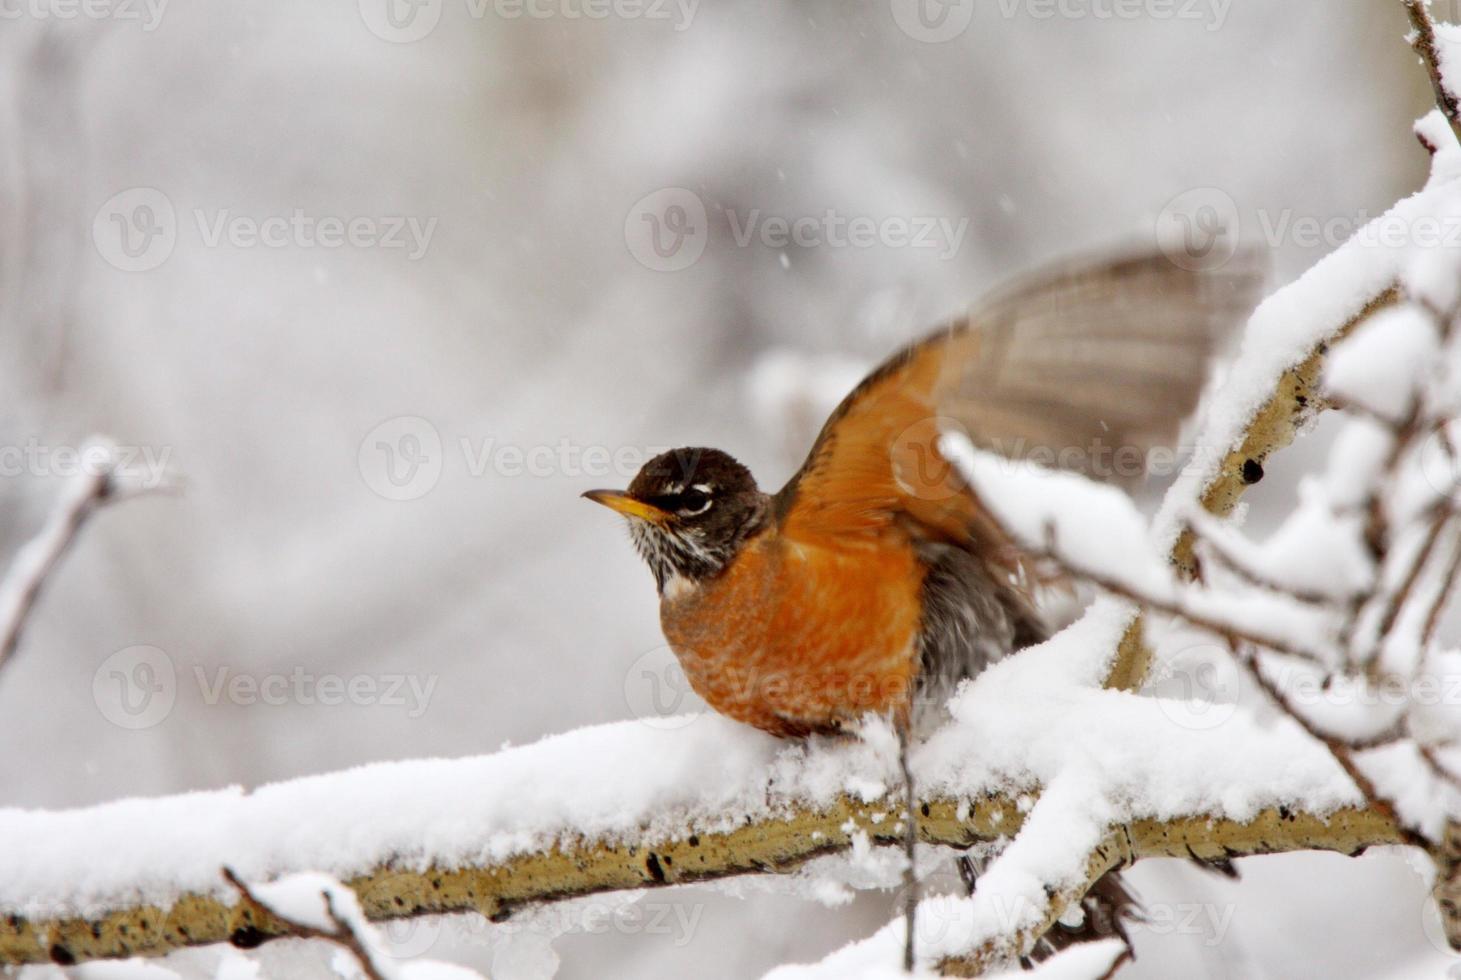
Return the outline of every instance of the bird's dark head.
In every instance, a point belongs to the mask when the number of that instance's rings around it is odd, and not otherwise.
[[[723,451],[704,448],[681,448],[659,455],[644,465],[626,491],[594,490],[582,495],[627,517],[635,547],[650,566],[661,594],[676,579],[692,584],[716,575],[735,555],[744,541],[762,527],[769,516],[769,497],[760,492],[749,470]]]

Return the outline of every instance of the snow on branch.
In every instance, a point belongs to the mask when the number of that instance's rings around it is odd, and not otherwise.
[[[266,881],[312,869],[347,882],[371,920],[470,910],[499,920],[529,904],[611,891],[686,884],[746,873],[794,871],[816,857],[902,842],[896,752],[890,732],[878,745],[816,741],[791,747],[716,717],[701,717],[687,728],[666,732],[632,721],[578,731],[482,758],[383,764],[244,791],[235,789],[58,812],[0,810],[0,963],[27,963],[157,954],[187,945],[232,941],[248,945],[292,931],[252,917],[218,874],[225,865],[246,881]],[[1156,806],[1134,809],[1119,830],[1123,859],[1151,856],[1222,856],[1315,848],[1351,853],[1402,838],[1386,816],[1367,810],[1331,759],[1297,734],[1251,727],[1245,749],[1285,763],[1250,771],[1221,789],[1193,787],[1189,768],[1234,776],[1227,736],[1195,731],[1126,777],[1135,794]],[[1020,741],[1033,739],[1047,752],[1084,756],[1116,749],[1139,721],[1122,724],[1102,746],[1087,738],[1097,717],[1121,715],[1117,694],[1092,687],[1095,665],[1075,634],[1043,657],[1083,660],[1085,684],[1060,689],[1082,701],[1081,710],[1037,712],[985,751],[970,752],[992,722],[951,731],[915,754],[914,764],[926,793],[916,816],[923,841],[958,848],[1007,837],[1028,823],[1045,766],[1033,770]],[[977,717],[1019,687],[1027,706],[1048,658],[1029,671],[1005,671],[1000,684],[969,689],[960,712]],[[625,774],[623,759],[655,759],[657,764]],[[1107,616],[1098,625],[1109,642],[1123,622]],[[1161,717],[1155,700],[1147,701],[1146,726]],[[1041,734],[1057,714],[1065,717],[1057,731]],[[1189,820],[1171,820],[1173,812],[1204,814]],[[1129,741],[1116,758],[1126,762],[1134,750]],[[987,936],[967,932],[970,949]],[[1021,714],[1008,704],[1001,717]]]

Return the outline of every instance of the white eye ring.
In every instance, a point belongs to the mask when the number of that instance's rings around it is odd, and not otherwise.
[[[714,501],[711,495],[712,488],[708,485],[702,484],[697,484],[690,488],[705,495],[705,503],[697,509],[691,510],[687,508],[680,509],[679,513],[689,516],[695,516],[703,513],[709,510]]]

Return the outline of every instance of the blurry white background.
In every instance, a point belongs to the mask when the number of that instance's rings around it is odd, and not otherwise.
[[[932,28],[904,1],[603,5],[607,18],[583,17],[584,0],[540,0],[530,8],[468,0],[135,4],[102,5],[103,17],[51,0],[0,0],[0,546],[8,555],[35,531],[62,485],[65,451],[98,430],[169,465],[183,492],[131,501],[98,516],[51,585],[17,659],[0,677],[0,805],[53,807],[283,778],[383,759],[474,753],[636,713],[635,663],[662,650],[652,584],[615,519],[576,496],[589,487],[622,485],[654,447],[715,444],[736,454],[772,489],[796,467],[822,412],[862,369],[1008,275],[1060,256],[1113,244],[1149,245],[1164,206],[1195,188],[1232,200],[1246,238],[1271,248],[1277,281],[1290,279],[1423,178],[1425,160],[1409,129],[1430,101],[1396,2],[1151,1],[1125,19],[1103,0],[953,2]],[[1144,896],[1198,927],[1138,928],[1136,976],[1399,976],[1432,952],[1422,930],[1422,881],[1400,858],[1305,856],[1244,861],[1241,886],[1154,862],[1133,873]],[[689,889],[669,900],[700,910],[692,933],[575,936],[559,941],[563,978],[615,975],[745,977],[782,961],[815,958],[888,918],[887,894],[831,909],[785,896]],[[964,229],[957,246],[738,243],[747,222],[827,215],[939,220]],[[646,267],[642,199],[678,187],[706,208],[703,255],[678,272]],[[174,702],[130,726],[121,706],[139,645],[161,649]],[[296,693],[326,675],[405,684],[398,697],[329,705]],[[268,220],[357,222],[357,241],[322,248],[323,226],[286,230],[278,247],[249,240],[248,226]],[[491,967],[492,950],[445,936],[432,954]],[[287,677],[279,705],[216,685]],[[1264,493],[1283,500],[1286,462]],[[1229,924],[1200,931],[1210,909]]]

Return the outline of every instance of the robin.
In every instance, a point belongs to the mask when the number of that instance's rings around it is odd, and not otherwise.
[[[935,725],[956,685],[1007,654],[1048,637],[1025,558],[939,450],[940,436],[957,430],[981,448],[1122,483],[1144,476],[1149,450],[1170,443],[1197,401],[1216,346],[1255,305],[1262,278],[1247,253],[1216,268],[1191,269],[1155,254],[1056,269],[997,293],[963,317],[893,355],[863,380],[830,415],[798,472],[774,496],[761,491],[748,469],[722,450],[687,447],[647,462],[625,491],[591,490],[585,496],[622,514],[658,588],[662,628],[692,687],[713,709],[779,737],[840,733],[871,712],[892,717],[900,738],[906,807],[914,813],[914,787],[907,754],[910,734]],[[1036,955],[1093,938],[1120,936],[1138,904],[1114,871],[1096,883],[1082,902],[1083,921],[1046,934]],[[912,970],[918,888],[913,869],[916,826],[905,821],[904,967]],[[974,858],[957,861],[971,894],[978,871]]]
[[[893,355],[863,380],[831,414],[798,472],[775,495],[762,492],[748,469],[719,449],[689,448],[668,452],[646,463],[626,491],[594,490],[583,495],[626,516],[634,545],[651,569],[659,592],[662,629],[694,690],[723,714],[783,738],[844,731],[870,712],[892,717],[900,730],[925,730],[939,719],[955,686],[1006,654],[1047,638],[1050,630],[1036,603],[1029,564],[939,450],[940,435],[958,430],[983,449],[1127,484],[1143,476],[1150,449],[1169,444],[1196,403],[1217,344],[1255,305],[1261,277],[1242,255],[1217,268],[1190,270],[1154,254],[1058,268],[997,293],[954,322]]]

